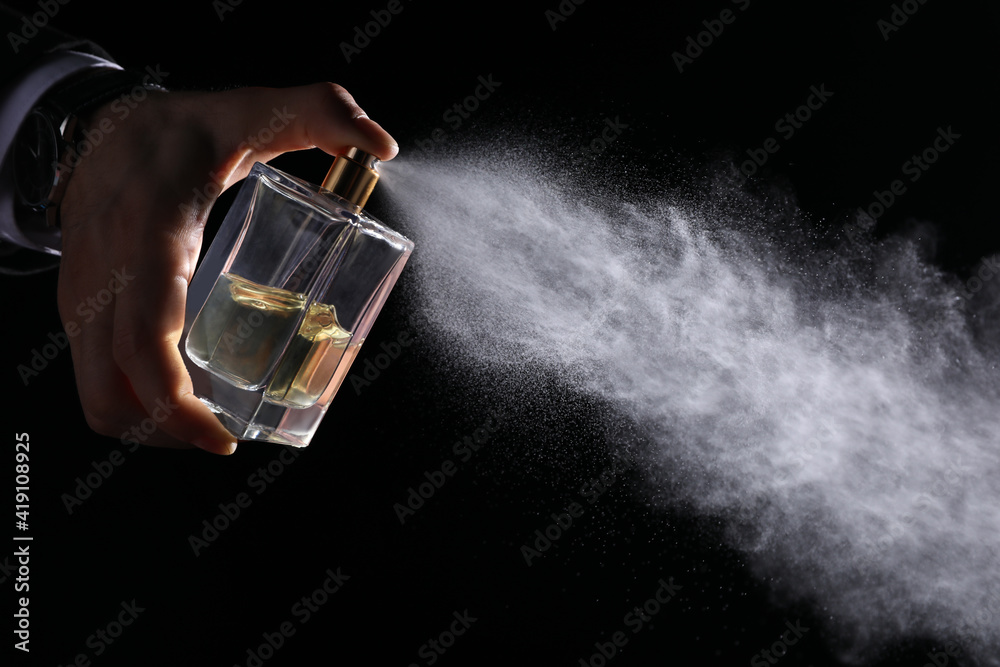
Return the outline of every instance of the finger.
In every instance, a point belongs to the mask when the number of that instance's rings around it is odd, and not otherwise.
[[[68,332],[73,332],[69,339],[78,393],[87,424],[95,431],[122,441],[169,447],[188,447],[192,446],[162,432],[135,395],[129,382],[115,362],[109,350],[113,329],[116,294],[128,287],[126,278],[134,269],[122,264],[119,270],[91,264],[84,266],[73,260],[74,253],[64,253],[59,276],[59,299],[60,315]]]
[[[178,346],[183,331],[188,283],[193,272],[185,237],[170,233],[168,226],[155,224],[146,228],[132,256],[142,258],[141,267],[128,276],[130,286],[119,293],[115,306],[112,340],[113,359],[128,379],[137,398],[146,411],[166,434],[214,453],[229,454],[237,448],[235,438],[224,428],[217,418],[193,393],[193,387]],[[122,210],[130,210],[129,202],[122,202]]]
[[[284,152],[318,147],[333,156],[353,146],[387,161],[398,153],[398,146],[392,136],[366,114],[347,91],[336,84],[323,83],[287,89],[253,88],[227,92],[220,102],[234,110],[238,121],[229,125],[231,129],[226,135],[231,147],[228,152],[234,155],[232,169],[237,177],[229,179],[230,183],[245,175],[254,161],[266,161]],[[221,154],[227,154],[224,146]]]
[[[164,432],[178,439],[218,454],[228,454],[235,450],[236,442],[211,411],[194,395],[191,381],[178,348],[183,326],[184,303],[187,287],[186,279],[176,273],[172,276],[147,268],[140,273],[146,278],[136,277],[137,283],[133,291],[121,298],[116,306],[113,339],[114,360],[127,377],[135,394],[146,411]],[[174,321],[179,313],[180,321]]]

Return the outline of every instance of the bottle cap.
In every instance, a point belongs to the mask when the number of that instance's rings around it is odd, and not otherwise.
[[[358,209],[363,208],[379,177],[376,166],[380,162],[378,158],[355,147],[349,147],[346,151],[336,157],[322,184],[323,188],[338,195],[352,204]]]

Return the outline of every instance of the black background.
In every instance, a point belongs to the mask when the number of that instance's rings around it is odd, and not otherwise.
[[[615,665],[746,664],[797,619],[811,629],[780,664],[834,665],[846,640],[826,630],[822,613],[806,604],[778,599],[723,542],[720,521],[647,506],[639,474],[627,473],[528,568],[519,551],[612,462],[612,452],[643,441],[626,418],[551,379],[530,396],[508,394],[506,381],[449,363],[407,305],[406,271],[357,362],[406,331],[415,341],[361,394],[343,388],[312,444],[259,495],[248,479],[279,456],[279,446],[244,443],[234,457],[138,448],[70,515],[62,498],[121,444],[89,432],[78,404],[68,350],[25,387],[16,370],[61,327],[55,304],[55,274],[3,281],[13,302],[6,331],[8,434],[30,433],[32,464],[31,663],[68,664],[82,652],[96,665],[247,665],[247,653],[288,620],[296,631],[264,665],[429,663],[418,652],[464,610],[477,619],[438,664],[577,665],[624,625],[624,614],[654,595],[661,577],[684,588],[610,663]],[[833,231],[901,174],[902,163],[932,143],[938,128],[952,126],[962,138],[878,220],[881,235],[927,220],[935,225],[934,261],[961,276],[1000,245],[991,195],[996,185],[996,4],[930,0],[885,40],[876,23],[894,11],[891,4],[751,2],[745,12],[725,0],[651,6],[587,0],[553,30],[545,14],[560,3],[408,3],[348,64],[339,47],[387,3],[241,3],[221,17],[212,2],[90,4],[71,0],[54,20],[61,29],[96,40],[127,67],[161,66],[167,87],[214,90],[241,85],[291,86],[327,79],[341,84],[400,142],[402,156],[439,126],[450,135],[434,149],[508,127],[539,137],[538,147],[582,148],[615,117],[629,126],[602,157],[650,181],[679,182],[683,172],[761,147],[778,118],[806,101],[811,86],[825,85],[835,95],[756,175],[787,187],[810,216]],[[453,455],[452,445],[484,424],[492,411],[505,417],[496,434],[402,526],[392,507]],[[738,16],[681,74],[670,57],[728,7]],[[450,130],[441,115],[489,75],[503,84],[460,128]],[[188,541],[243,491],[253,502],[196,557]],[[328,567],[351,577],[306,624],[292,613],[293,604],[322,585]],[[87,640],[133,599],[145,610],[99,657]],[[934,643],[919,638],[866,656],[868,664],[921,665]],[[278,158],[276,166],[313,180],[320,178],[329,158],[314,153]],[[212,215],[221,218],[228,193]],[[1,585],[13,595],[11,574]]]

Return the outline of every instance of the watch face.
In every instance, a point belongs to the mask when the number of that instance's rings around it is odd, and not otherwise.
[[[20,127],[12,150],[14,176],[18,194],[22,204],[34,208],[40,208],[46,205],[55,186],[58,172],[59,146],[57,130],[48,116],[43,112],[37,109],[31,112]]]

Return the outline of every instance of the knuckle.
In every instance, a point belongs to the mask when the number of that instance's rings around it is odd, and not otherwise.
[[[360,111],[360,109],[353,97],[344,87],[334,83],[327,82],[320,85],[320,91],[323,96],[323,100],[326,105],[334,109],[347,109],[353,112]]]
[[[112,340],[112,354],[115,361],[120,367],[125,368],[141,355],[145,348],[149,337],[142,334],[141,328],[134,323],[115,324]]]
[[[347,90],[341,85],[331,82],[325,82],[317,85],[321,90],[332,97],[341,98],[348,95]]]

